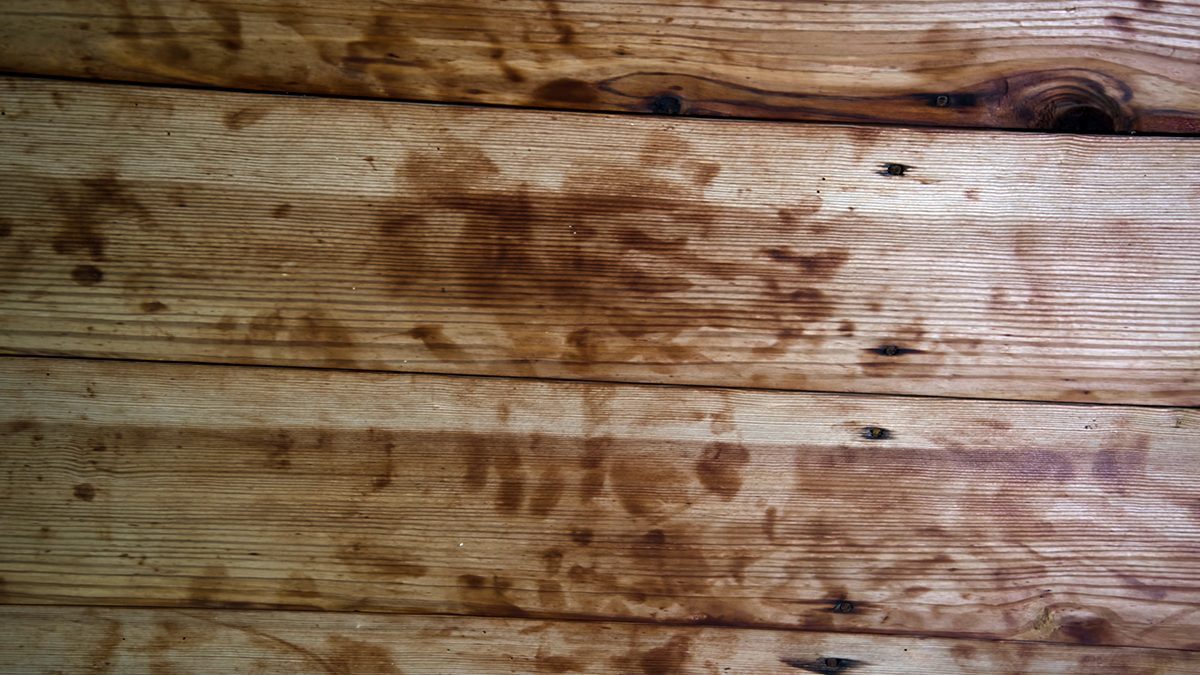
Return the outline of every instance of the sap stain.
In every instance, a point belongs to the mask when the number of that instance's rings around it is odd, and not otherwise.
[[[737,495],[740,491],[743,480],[741,472],[750,460],[750,453],[744,445],[725,442],[714,442],[707,446],[695,466],[695,472],[702,485],[709,491],[718,495],[724,500],[728,501]]]
[[[168,305],[159,301],[146,301],[141,303],[140,307],[142,312],[150,314],[158,313],[168,309]]]
[[[283,583],[280,592],[280,602],[285,605],[295,606],[297,599],[306,600],[320,597],[321,593],[316,581],[311,577],[300,572],[292,571]]]
[[[1051,481],[1062,484],[1070,484],[1075,477],[1075,468],[1068,454],[1059,451],[1035,449],[1031,449],[1021,453],[1020,458],[1015,467],[1014,474],[1024,480],[1040,482]]]
[[[678,486],[685,484],[684,474],[673,465],[665,462],[652,464],[624,459],[614,459],[608,463],[607,484],[624,510],[632,516],[658,519],[687,505],[688,497]]]
[[[357,368],[354,332],[318,308],[304,313],[276,309],[259,312],[250,320],[243,343],[247,345],[263,349],[273,354],[276,348],[287,349],[288,358],[328,368]]]
[[[539,434],[526,437],[492,436],[472,436],[464,438],[466,446],[464,454],[466,465],[464,480],[469,487],[476,489],[485,489],[490,473],[496,473],[497,485],[494,500],[496,509],[502,513],[509,514],[516,513],[525,502],[526,482],[521,447],[534,451],[544,440]],[[557,497],[548,492],[540,495],[539,507],[554,508],[550,501],[557,502]]]
[[[542,552],[543,565],[547,574],[552,575],[557,574],[561,567],[564,556],[563,552],[558,549],[548,549]]]
[[[37,424],[30,420],[15,420],[8,423],[7,427],[8,433],[19,433],[31,430],[36,428]]]
[[[597,90],[591,85],[581,80],[570,78],[558,78],[540,85],[534,90],[532,95],[535,101],[544,101],[566,103],[578,103],[583,104],[595,102],[599,97]]]
[[[466,352],[457,344],[447,337],[441,325],[430,324],[432,325],[419,325],[409,330],[409,335],[415,339],[421,341],[425,348],[442,360],[462,361],[467,358]]]
[[[394,464],[394,457],[395,443],[391,441],[385,441],[379,446],[383,457],[382,465],[377,476],[372,479],[371,484],[373,490],[378,491],[392,484],[395,469]]]
[[[583,673],[589,672],[589,668],[578,660],[562,656],[553,656],[544,654],[543,648],[539,647],[534,660],[535,667],[537,672],[556,673],[570,673],[572,672]]]
[[[516,83],[524,82],[527,78],[519,70],[509,64],[505,59],[506,50],[499,45],[499,40],[493,34],[487,35],[494,45],[489,53],[490,58],[494,60],[507,80]]]
[[[203,6],[205,10],[221,29],[221,35],[217,39],[217,44],[229,51],[234,52],[240,51],[244,46],[241,21],[238,11],[228,6],[215,3],[205,3]]]
[[[800,659],[783,657],[780,661],[793,668],[823,675],[836,675],[867,664],[861,661],[837,657],[819,657],[815,659]]]
[[[546,517],[558,504],[562,496],[564,485],[564,479],[560,468],[557,464],[552,464],[543,470],[539,481],[535,487],[529,501],[529,510],[531,514],[540,517]]]
[[[536,310],[536,320],[504,322],[500,328],[508,339],[500,346],[510,362],[536,376],[532,363],[552,361],[581,376],[605,364],[636,362],[662,373],[674,364],[709,360],[694,343],[696,331],[715,327],[774,333],[782,323],[824,320],[832,314],[834,304],[813,284],[833,274],[848,256],[845,249],[810,242],[802,253],[778,246],[785,267],[769,257],[749,261],[758,245],[742,241],[740,252],[715,245],[742,230],[750,210],[706,199],[692,177],[705,169],[687,150],[686,139],[670,132],[648,136],[639,163],[601,169],[584,165],[568,169],[556,188],[535,187],[503,172],[483,150],[447,136],[438,151],[411,152],[397,167],[398,197],[378,215],[380,241],[367,255],[384,269],[380,272],[401,302],[435,293],[445,304],[485,311]],[[763,357],[788,354],[802,335],[803,326],[784,325],[789,336]],[[734,286],[741,298],[713,304],[710,295]],[[611,189],[615,176],[639,188],[635,191]]]
[[[590,545],[594,538],[594,532],[589,528],[572,528],[569,534],[572,541],[581,546],[586,546]]]
[[[86,502],[90,502],[94,500],[97,492],[96,488],[90,483],[81,483],[74,486],[73,493],[75,498]]]
[[[327,637],[327,647],[323,652],[322,665],[326,665],[329,672],[334,675],[357,675],[361,674],[382,675],[404,675],[396,665],[389,651],[380,645],[353,639],[334,634]]]
[[[664,644],[648,649],[633,648],[628,654],[613,659],[613,664],[619,673],[640,673],[644,675],[675,675],[689,671],[689,654],[692,639],[684,635],[676,635],[668,639]]]
[[[1124,32],[1135,32],[1133,25],[1133,20],[1128,17],[1122,17],[1121,14],[1109,14],[1109,16],[1104,17],[1104,23],[1111,25]]]
[[[93,261],[100,261],[104,259],[106,240],[100,228],[105,222],[133,219],[143,224],[153,224],[149,212],[131,193],[123,182],[118,179],[115,172],[109,171],[98,176],[79,180],[79,188],[73,192],[61,191],[54,194],[53,204],[59,209],[63,223],[60,230],[51,241],[53,250],[60,255],[85,255]]]
[[[486,616],[526,617],[529,613],[520,607],[507,596],[512,591],[512,581],[496,575],[489,577],[473,574],[462,574],[458,578],[461,601],[467,606],[468,610]]]
[[[72,269],[71,276],[73,281],[77,284],[83,286],[93,286],[102,282],[105,276],[103,271],[98,267],[91,265],[78,265]]]
[[[612,438],[604,437],[586,438],[584,450],[580,463],[581,473],[580,493],[584,502],[589,502],[598,497],[606,485],[606,457],[613,442]]]
[[[307,34],[323,60],[330,64],[348,71],[372,76],[386,87],[391,81],[404,77],[403,73],[398,73],[397,68],[427,68],[432,64],[415,54],[422,52],[418,44],[406,34],[407,27],[386,14],[380,14],[373,17],[369,25],[363,30],[361,39],[348,42],[343,53],[339,54],[336,45],[321,39],[323,31],[308,25],[298,17],[288,16],[281,20],[302,35]]]
[[[1088,645],[1109,645],[1116,644],[1114,632],[1108,620],[1102,617],[1091,616],[1087,617],[1070,617],[1059,624],[1057,634],[1079,644]]]
[[[228,574],[224,565],[214,564],[205,567],[200,574],[193,577],[189,582],[188,587],[187,604],[196,607],[211,608],[244,609],[259,606],[253,602],[237,600],[225,600],[221,598],[227,588]]]
[[[105,674],[113,672],[114,660],[118,648],[124,639],[122,633],[122,626],[119,621],[111,619],[100,619],[105,625],[104,633],[97,643],[95,652],[91,655],[88,672],[95,674]]]
[[[266,117],[266,110],[255,108],[241,108],[234,110],[230,110],[225,114],[222,120],[224,124],[229,131],[240,131]]]
[[[424,577],[428,572],[428,567],[415,561],[410,557],[398,550],[396,546],[364,540],[355,540],[338,548],[336,555],[337,559],[348,568],[357,572],[366,573],[388,580],[393,580],[398,577],[403,578],[415,578]]]
[[[545,579],[540,579],[537,584],[538,602],[544,607],[551,609],[562,609],[565,603],[565,599],[562,590],[562,584],[556,581]]]
[[[542,0],[550,19],[552,25],[558,36],[557,42],[562,45],[567,46],[571,45],[575,42],[576,34],[575,28],[566,20],[559,5],[558,0]]]
[[[279,430],[267,441],[267,460],[266,464],[268,468],[283,470],[289,469],[292,464],[290,455],[295,445],[295,439],[287,431]]]
[[[696,184],[702,187],[706,187],[710,185],[720,172],[721,166],[714,162],[701,162],[697,167],[693,177]]]
[[[785,247],[764,248],[763,253],[771,259],[775,261],[795,264],[806,274],[821,280],[827,279],[836,274],[849,258],[849,252],[844,249],[832,249],[819,254],[806,255],[796,253]]]
[[[6,219],[0,218],[0,238],[8,237],[12,234],[13,228],[12,224]]]
[[[763,525],[763,529],[768,541],[774,543],[776,539],[777,507],[768,507],[764,514]]]

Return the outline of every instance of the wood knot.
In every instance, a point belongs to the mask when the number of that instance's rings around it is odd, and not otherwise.
[[[855,608],[854,604],[850,601],[843,599],[835,601],[832,610],[833,612],[838,613],[848,614],[853,612]]]
[[[662,94],[651,99],[649,103],[649,109],[651,113],[661,115],[679,115],[682,111],[682,100],[678,97],[672,94]]]
[[[892,435],[889,429],[875,426],[868,426],[863,428],[862,433],[862,437],[871,440],[881,440],[890,439]]]
[[[1029,73],[1009,79],[1006,98],[1010,101],[1015,117],[1028,128],[1067,133],[1104,134],[1127,132],[1133,128],[1133,116],[1127,107],[1133,93],[1123,82],[1105,74],[1087,70],[1075,69]]]

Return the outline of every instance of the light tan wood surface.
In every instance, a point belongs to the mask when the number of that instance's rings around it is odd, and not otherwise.
[[[1200,140],[1080,137],[677,120],[458,108],[7,79],[0,86],[0,350],[10,353],[197,361],[976,397],[1196,405],[1200,352]]]
[[[914,675],[1078,672],[1093,675],[1190,675],[1200,668],[1200,653],[1166,650],[987,641],[633,624],[345,613],[0,606],[0,669],[11,675],[54,672],[150,674],[220,673],[366,675],[492,673],[592,673],[620,675],[661,675],[680,672],[713,675],[787,674]]]
[[[1096,131],[1197,132],[1200,128],[1200,5],[1193,1],[1105,0],[1054,2],[869,1],[826,3],[736,0],[674,1],[463,0],[374,2],[339,0],[240,2],[200,0],[9,0],[0,6],[0,69],[10,72],[299,92],[565,108],[842,121]]]
[[[346,610],[662,622],[1030,640],[1197,649],[1200,593],[1200,486],[1195,458],[1197,410],[960,401],[281,369],[23,358],[0,360],[0,499],[6,524],[0,550],[3,603]]]

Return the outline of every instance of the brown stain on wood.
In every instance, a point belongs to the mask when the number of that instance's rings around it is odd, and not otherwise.
[[[695,466],[695,472],[701,483],[707,490],[719,495],[722,499],[727,501],[737,496],[740,491],[743,479],[741,472],[750,461],[750,453],[744,445],[724,442],[716,442],[708,445]]]
[[[642,160],[658,169],[635,165],[599,169],[583,166],[570,169],[558,189],[537,188],[505,173],[482,149],[447,139],[439,152],[410,152],[396,171],[402,197],[384,209],[378,220],[379,244],[367,255],[377,260],[386,255],[392,290],[402,301],[435,293],[441,302],[486,312],[509,304],[535,318],[502,324],[510,363],[535,375],[534,363],[547,360],[568,365],[579,375],[602,365],[635,361],[654,363],[707,362],[708,356],[687,342],[697,330],[748,330],[773,339],[757,356],[782,359],[804,338],[806,325],[827,321],[837,309],[816,286],[833,278],[849,260],[848,249],[809,237],[811,244],[774,247],[759,260],[739,261],[703,245],[746,230],[746,221],[756,213],[706,198],[694,178],[720,171],[712,162],[691,160],[683,137],[665,132],[651,136],[642,149]],[[413,335],[444,360],[462,360],[464,351],[431,324],[422,323]],[[598,189],[611,183],[614,172],[640,187],[637,195]],[[704,293],[720,293],[737,283],[739,302],[710,303]],[[546,330],[545,321],[571,329]],[[771,228],[779,227],[776,217],[767,215]],[[747,259],[759,247],[747,246]],[[466,264],[446,264],[450,257]]]
[[[373,675],[403,675],[403,671],[399,669],[388,650],[379,645],[335,634],[328,637],[326,647],[322,654],[324,662],[328,665],[331,675],[357,675],[369,673]]]
[[[513,589],[513,583],[511,579],[497,575],[486,576],[474,574],[463,574],[458,577],[460,600],[469,611],[485,616],[499,616],[522,617],[528,616],[528,612],[516,604],[509,596]]]
[[[578,659],[569,657],[552,655],[545,653],[545,646],[540,644],[534,658],[534,664],[537,672],[554,673],[588,673],[590,668]]]
[[[355,332],[321,309],[302,311],[276,309],[261,311],[251,318],[242,343],[268,354],[282,351],[291,360],[303,360],[310,364],[328,368],[357,368]],[[222,332],[226,332],[224,320],[215,327]]]
[[[88,672],[99,675],[106,675],[114,671],[116,656],[123,640],[123,629],[120,621],[90,616],[89,621],[102,623],[104,627],[103,637],[99,638],[93,652],[88,658]]]
[[[225,113],[222,119],[225,128],[231,131],[240,131],[255,124],[261,120],[267,115],[269,111],[261,108],[251,107],[244,107]]]
[[[77,265],[72,269],[71,276],[72,280],[78,285],[83,286],[93,286],[102,282],[105,276],[104,272],[99,268],[93,265]]]
[[[550,18],[551,23],[558,36],[557,41],[560,44],[566,46],[572,45],[576,39],[576,32],[574,27],[565,17],[559,4],[558,0],[541,0]]]
[[[619,672],[646,675],[675,675],[689,671],[690,652],[692,645],[692,638],[685,635],[676,635],[671,637],[664,643],[649,649],[637,647],[632,648],[627,654],[613,659],[612,664]]]
[[[154,301],[144,301],[139,306],[143,313],[152,314],[159,313],[169,309],[168,305],[156,300]]]
[[[585,104],[596,102],[599,98],[599,93],[590,83],[574,78],[556,78],[540,85],[532,91],[533,102],[543,102]]]
[[[776,540],[776,527],[778,515],[776,507],[768,507],[764,514],[763,525],[763,530],[768,542],[774,543]]]
[[[73,494],[76,499],[87,502],[90,502],[94,500],[97,493],[96,487],[89,483],[79,483],[74,486],[73,490]]]
[[[103,231],[105,224],[111,221],[126,221],[131,220],[143,225],[153,225],[149,210],[135,197],[125,182],[118,178],[116,172],[110,170],[90,178],[79,179],[74,190],[59,190],[54,194],[53,202],[60,212],[61,228],[51,241],[52,248],[57,254],[75,257],[83,257],[94,262],[105,260],[106,237]]]
[[[461,361],[468,360],[468,356],[465,350],[449,338],[441,325],[417,325],[409,331],[409,335],[413,338],[420,341],[433,355],[444,361]]]
[[[418,562],[394,545],[389,544],[385,541],[376,541],[365,538],[357,538],[342,546],[337,550],[336,557],[341,564],[356,573],[375,579],[392,581],[424,577],[430,572],[427,566]]]

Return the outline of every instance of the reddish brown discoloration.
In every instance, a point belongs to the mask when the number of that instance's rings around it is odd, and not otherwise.
[[[640,160],[661,170],[650,172],[638,166],[623,167],[618,174],[641,185],[636,196],[603,188],[613,181],[611,169],[602,176],[585,167],[570,169],[559,189],[540,189],[505,175],[495,161],[477,149],[448,140],[440,153],[411,153],[397,171],[403,194],[418,196],[400,201],[379,217],[380,250],[391,260],[405,261],[389,272],[398,300],[436,293],[440,302],[486,312],[511,303],[514,311],[532,311],[530,320],[504,322],[503,328],[512,363],[558,362],[581,374],[618,362],[706,363],[706,353],[690,344],[701,331],[737,330],[774,336],[755,356],[783,359],[802,342],[805,327],[828,320],[837,308],[816,286],[834,277],[849,260],[849,251],[806,233],[784,232],[777,241],[805,242],[765,248],[745,243],[745,261],[699,244],[727,235],[735,242],[747,231],[742,222],[759,214],[707,199],[694,177],[717,176],[719,164],[689,159],[687,141],[667,131],[647,137]],[[410,333],[441,361],[462,361],[469,355],[437,325],[421,323]],[[721,300],[733,283],[739,289],[737,302]],[[471,261],[465,265],[447,265],[448,254]],[[803,217],[797,207],[783,212],[789,220]]]
[[[716,442],[706,447],[700,460],[696,463],[695,471],[702,485],[708,490],[719,495],[722,499],[729,500],[739,493],[742,483],[741,471],[750,460],[750,454],[744,445],[732,443]]]
[[[266,116],[269,111],[264,109],[258,108],[248,107],[230,111],[223,116],[223,124],[228,130],[236,132],[255,124]]]
[[[59,191],[54,198],[54,203],[60,211],[62,224],[58,233],[51,241],[55,253],[76,258],[82,257],[94,261],[101,261],[105,259],[106,238],[102,228],[107,221],[133,219],[144,224],[152,225],[149,212],[134,195],[132,191],[112,170],[93,178],[81,179],[77,189],[70,191]]]
[[[96,487],[89,483],[81,483],[74,486],[73,493],[76,499],[87,502],[90,502],[94,500],[97,493]]]
[[[352,639],[339,635],[331,635],[327,640],[327,647],[323,652],[323,660],[328,666],[330,674],[349,675],[361,673],[368,673],[380,675],[403,675],[403,671],[398,668],[388,650],[379,645]]]

